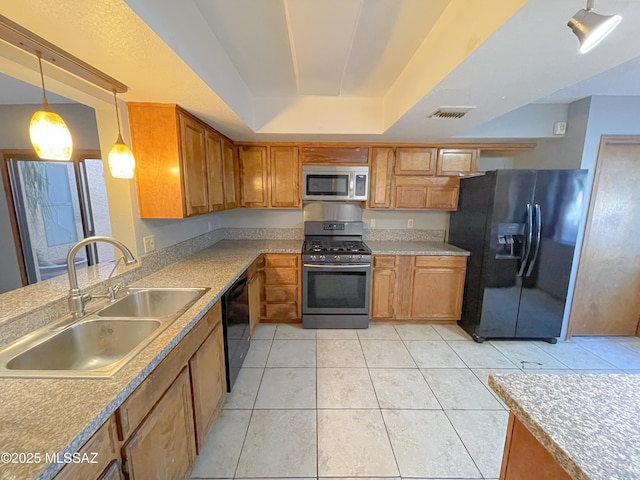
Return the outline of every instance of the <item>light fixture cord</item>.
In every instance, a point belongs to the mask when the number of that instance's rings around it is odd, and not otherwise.
[[[586,10],[589,12],[593,10],[594,6],[594,0],[587,0],[587,6]]]
[[[119,117],[119,112],[117,103],[116,90],[114,89],[113,91],[115,108],[116,110],[116,114],[118,129],[118,137],[119,141],[122,137],[121,134],[121,129]]]
[[[41,57],[42,53],[39,51],[35,51],[36,55],[38,59],[40,75],[41,77],[41,82],[43,94],[43,104],[48,107],[48,101],[46,97],[45,81],[44,78],[43,72],[42,61]]]

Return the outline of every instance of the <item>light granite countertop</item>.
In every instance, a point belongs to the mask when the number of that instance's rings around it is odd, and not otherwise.
[[[558,375],[533,374],[529,375],[495,375],[489,377],[489,383],[518,419],[551,454],[573,479],[586,480],[621,480],[640,479],[640,374],[580,374]]]
[[[458,247],[442,242],[414,241],[373,241],[365,240],[366,245],[371,249],[373,254],[402,255],[425,255],[448,256],[468,256],[469,252]]]
[[[193,254],[134,282],[129,286],[160,287],[210,287],[208,291],[166,330],[136,356],[111,379],[88,379],[0,378],[0,452],[58,453],[62,454],[76,452],[116,410],[120,405],[203,316],[251,263],[262,253],[300,253],[302,240],[223,240],[210,247]],[[405,255],[469,255],[465,250],[440,242],[427,242],[367,241],[374,253]],[[33,464],[0,464],[0,479],[51,479],[63,465]],[[51,293],[59,295],[57,285]]]
[[[162,269],[130,285],[150,287],[211,287],[209,291],[111,379],[80,379],[0,378],[0,452],[61,453],[76,452],[114,412],[121,404],[215,303],[249,265],[262,253],[300,253],[302,244],[301,240],[223,240],[210,247]],[[0,479],[51,479],[63,465],[53,464],[10,464],[0,464]]]

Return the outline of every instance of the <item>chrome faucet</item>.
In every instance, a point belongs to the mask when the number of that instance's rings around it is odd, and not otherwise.
[[[125,264],[130,265],[137,263],[130,250],[121,242],[111,237],[105,236],[92,236],[84,239],[73,245],[67,255],[67,266],[70,289],[68,299],[68,303],[70,311],[74,317],[81,317],[84,313],[84,307],[87,302],[91,300],[91,295],[82,295],[78,287],[77,275],[74,260],[77,253],[80,249],[91,243],[103,242],[108,243],[119,249],[124,256]]]

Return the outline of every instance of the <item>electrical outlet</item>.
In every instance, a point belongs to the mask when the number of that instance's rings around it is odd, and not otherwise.
[[[414,225],[413,219],[408,219],[407,222],[407,228],[413,229]]]
[[[151,235],[143,237],[144,249],[144,253],[149,253],[154,251],[155,249],[155,237],[154,235]]]
[[[376,220],[374,219],[370,219],[370,228],[373,229],[376,227]]]

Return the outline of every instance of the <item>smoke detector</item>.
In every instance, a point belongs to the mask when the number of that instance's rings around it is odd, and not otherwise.
[[[469,106],[464,107],[440,107],[434,112],[427,116],[427,118],[433,118],[456,119],[460,119],[470,111],[477,107]]]

